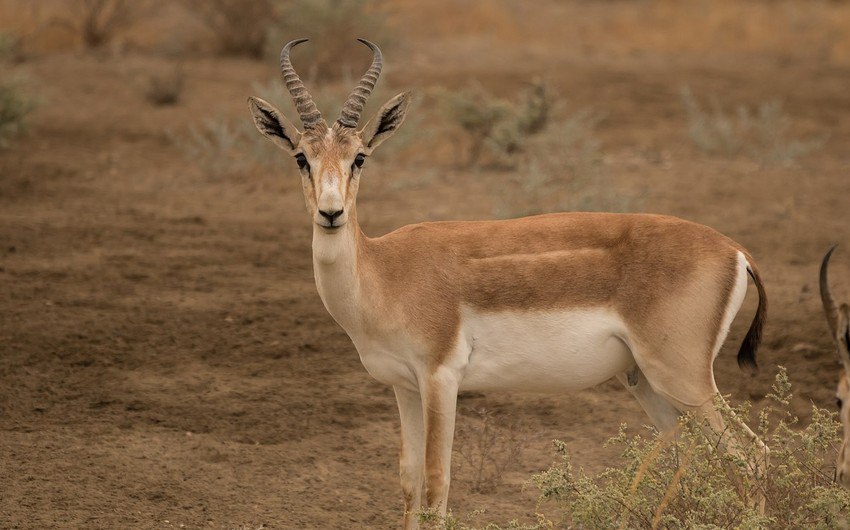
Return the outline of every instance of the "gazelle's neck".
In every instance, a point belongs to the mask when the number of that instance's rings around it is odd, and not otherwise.
[[[348,222],[336,232],[330,234],[324,229],[314,224],[312,245],[314,274],[319,294],[326,308],[336,321],[349,333],[360,321],[358,309],[360,290],[358,278],[358,248],[360,241],[364,237],[357,222],[356,212],[352,212]]]

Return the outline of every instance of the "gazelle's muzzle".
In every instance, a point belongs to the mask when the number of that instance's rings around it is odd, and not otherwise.
[[[343,192],[343,180],[338,173],[330,173],[322,176],[318,181],[316,193],[317,199],[317,210],[314,216],[314,222],[318,225],[325,228],[335,228],[345,225],[348,219],[348,215],[345,209],[345,202]]]

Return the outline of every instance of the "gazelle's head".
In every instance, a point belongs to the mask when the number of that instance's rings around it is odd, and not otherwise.
[[[293,157],[300,170],[307,208],[315,224],[330,234],[347,223],[354,208],[362,167],[368,157],[379,144],[391,136],[402,123],[410,102],[409,93],[402,93],[389,100],[363,128],[358,130],[357,125],[364,106],[376,83],[382,67],[382,54],[376,45],[363,39],[358,39],[373,51],[373,62],[344,104],[340,117],[329,128],[293,67],[289,57],[291,48],[308,39],[298,39],[287,43],[281,51],[280,62],[283,79],[293,99],[303,125],[303,131],[298,130],[277,108],[262,99],[251,97],[247,100],[256,126],[260,132]]]
[[[837,347],[838,354],[843,365],[839,379],[837,390],[837,403],[840,419],[843,425],[844,437],[836,465],[838,481],[846,487],[850,487],[850,308],[846,303],[837,306],[833,299],[829,290],[827,272],[830,256],[836,247],[834,245],[826,254],[823,259],[820,271],[820,292],[828,323]]]

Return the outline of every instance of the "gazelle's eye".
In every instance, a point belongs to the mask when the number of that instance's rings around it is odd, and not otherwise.
[[[300,153],[294,156],[298,165],[299,169],[303,170],[306,169],[309,171],[309,165],[307,161],[306,156],[302,153]]]
[[[842,399],[837,397],[836,404],[839,411],[842,409],[843,403]]]
[[[358,154],[357,154],[354,160],[354,165],[358,168],[362,167],[365,161],[366,157],[364,154],[360,153]]]

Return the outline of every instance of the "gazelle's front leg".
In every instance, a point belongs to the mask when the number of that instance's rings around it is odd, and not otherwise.
[[[427,509],[435,510],[442,515],[446,513],[450,479],[451,454],[454,433],[457,397],[459,382],[458,376],[451,369],[439,367],[423,381],[420,390],[422,396],[425,431],[425,492]]]
[[[418,520],[415,514],[421,507],[421,499],[425,450],[423,408],[422,401],[418,392],[395,386],[394,388],[401,420],[401,439],[399,471],[404,500],[404,530],[412,530],[418,528]]]

